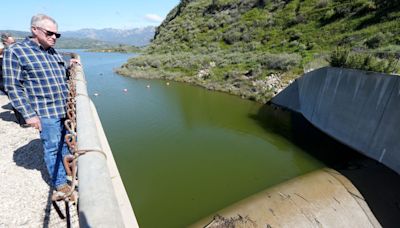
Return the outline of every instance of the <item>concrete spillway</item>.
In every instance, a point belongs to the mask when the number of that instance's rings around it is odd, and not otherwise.
[[[375,228],[382,227],[370,210],[363,197],[353,185],[346,178],[336,171],[329,169],[321,169],[293,179],[253,195],[211,215],[189,226],[191,228],[208,228],[231,227],[243,228],[254,227],[350,227]]]
[[[305,118],[318,128],[341,142],[386,165],[400,174],[400,146],[398,129],[400,129],[400,77],[392,75],[348,69],[326,67],[308,73],[299,78],[270,101],[274,104],[301,113]]]

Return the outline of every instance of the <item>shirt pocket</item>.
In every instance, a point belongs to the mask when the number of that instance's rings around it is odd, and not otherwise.
[[[39,80],[47,76],[45,75],[51,70],[48,62],[44,61],[37,60],[35,59],[36,60],[27,61],[22,68],[25,71],[28,78],[26,79],[31,80]]]

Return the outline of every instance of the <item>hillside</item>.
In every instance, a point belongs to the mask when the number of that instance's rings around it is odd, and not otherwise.
[[[350,61],[347,65],[375,65],[367,69],[374,70],[378,68],[389,71],[400,54],[400,2],[384,0],[219,0],[182,0],[169,14],[162,24],[158,27],[153,41],[144,54],[137,58],[131,59],[117,71],[122,74],[137,77],[152,77],[169,79],[197,84],[208,88],[227,92],[264,102],[292,80],[307,70],[327,65],[333,51],[340,61],[341,57],[337,50],[343,50],[346,55],[343,59]],[[353,53],[360,53],[368,57],[363,58],[353,57]],[[379,60],[381,58],[393,59],[391,62]]]

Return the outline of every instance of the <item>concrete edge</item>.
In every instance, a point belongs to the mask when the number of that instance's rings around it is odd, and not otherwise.
[[[111,149],[109,145],[96,109],[92,101],[90,101],[92,113],[100,139],[100,142],[103,150],[107,155],[107,164],[110,174],[110,176],[118,203],[125,227],[130,227],[134,228],[139,227],[137,220],[132,207],[128,196],[122,180],[112,153]]]
[[[353,197],[355,200],[359,205],[366,215],[371,223],[375,227],[381,227],[380,223],[379,222],[376,218],[374,214],[373,214],[366,201],[362,195],[358,190],[351,182],[351,181],[344,176],[338,172],[332,169],[331,169],[326,168],[325,171],[340,182],[347,190]]]

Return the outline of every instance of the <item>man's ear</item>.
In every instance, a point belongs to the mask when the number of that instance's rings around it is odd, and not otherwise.
[[[33,34],[36,38],[37,34],[38,29],[37,28],[32,26],[31,29],[32,34]]]

